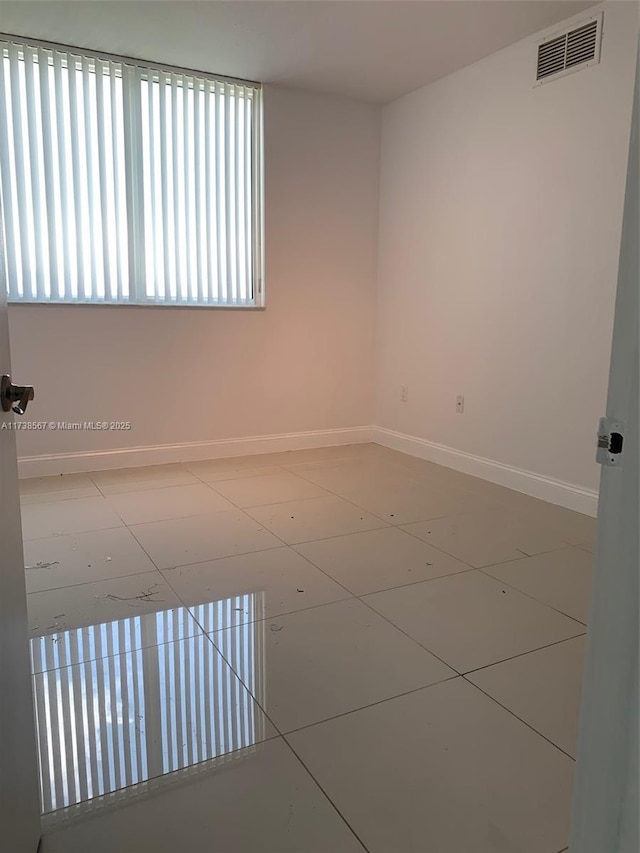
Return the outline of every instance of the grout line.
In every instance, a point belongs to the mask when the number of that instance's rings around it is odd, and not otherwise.
[[[223,497],[230,502],[237,508],[246,511],[256,509],[263,509],[274,505],[274,507],[289,503],[295,503],[321,499],[332,496],[329,492],[322,495],[315,495],[304,497],[292,498],[280,501],[276,501],[248,506],[242,506],[233,502],[230,498],[226,498],[222,493],[217,493],[222,497]]]
[[[458,675],[462,675],[463,674],[450,663],[445,660],[413,637],[383,614],[378,611],[371,605],[361,597],[358,599],[375,613],[411,640],[411,641],[430,654]]]
[[[416,693],[428,690],[431,688],[463,677],[456,674],[438,680],[429,684],[424,685],[363,705],[313,722],[293,729],[282,732],[282,736],[286,738],[292,735],[320,725],[376,707]]]
[[[82,501],[98,497],[103,497],[102,493],[94,486],[95,492],[88,494],[77,495],[72,493],[74,489],[67,489],[55,490],[25,494],[20,491],[19,496],[21,507],[70,501]],[[37,501],[32,499],[37,497]]]
[[[334,491],[323,486],[319,486],[318,484],[307,478],[302,474],[297,474],[303,479],[312,484],[324,489],[329,494],[357,508],[359,511],[372,516],[382,521],[389,526],[394,526],[381,516],[368,510],[366,510],[354,501],[341,495]],[[308,540],[312,542],[316,540]]]
[[[191,618],[196,624],[237,679],[239,683],[252,699],[279,736],[283,736],[280,730],[260,700],[254,694],[250,688],[243,680],[241,676],[236,670],[231,661],[229,661],[223,651],[213,640],[212,632],[207,632],[206,629],[186,605],[183,604],[187,609]],[[180,600],[180,597],[176,590],[171,587]],[[256,624],[255,623],[244,623],[246,624]]]
[[[254,473],[253,476],[249,475],[248,476],[232,477],[227,479],[221,480],[208,481],[201,478],[195,474],[193,476],[197,477],[199,481],[210,488],[218,494],[236,505],[230,498],[228,498],[216,488],[216,483],[224,483],[239,482],[246,480],[255,479],[274,475],[274,471],[270,469],[278,469],[275,473],[277,475],[288,473],[282,466],[268,466],[270,470],[268,474],[260,474]],[[255,469],[255,471],[262,470],[259,468]]]
[[[253,553],[257,553],[263,551],[276,550],[281,545],[274,545],[269,547],[254,549],[250,551],[242,552],[236,552],[229,554],[224,554],[202,560],[193,561],[192,563],[182,563],[178,565],[159,568],[156,563],[149,555],[142,544],[138,539],[133,528],[143,525],[133,525],[127,528],[135,538],[136,541],[154,563],[159,570],[166,570],[209,562],[218,559],[222,559],[235,556],[242,556]],[[207,515],[201,516],[191,516],[195,518],[203,518]],[[270,533],[265,527],[265,532]],[[256,522],[252,518],[251,521]],[[275,534],[272,534],[276,539]]]
[[[257,521],[247,514],[244,508],[241,507],[236,503],[232,500],[228,498],[216,489],[212,482],[207,482],[198,477],[202,483],[210,488],[215,493],[221,496],[249,518],[252,522]],[[250,479],[242,477],[240,478],[232,478],[235,479]],[[266,530],[269,530],[264,525],[260,525]],[[281,467],[279,466],[268,466],[271,467]],[[229,482],[229,480],[224,481],[219,482]],[[284,472],[284,469],[281,470]]]
[[[86,530],[64,532],[60,531],[55,533],[50,533],[44,536],[32,537],[23,537],[23,545],[29,542],[42,541],[45,539],[56,539],[65,536],[74,536],[81,535],[85,533],[89,533],[100,532],[108,530],[116,530],[126,528],[126,524],[122,523],[114,526],[93,528]]]
[[[395,623],[377,610],[367,601],[363,600],[366,596],[355,596],[364,604],[370,607],[375,613],[383,618],[429,653],[455,672],[463,677],[470,674],[525,655],[547,648],[577,637],[584,636],[586,632],[582,631],[569,637],[535,648],[525,652],[502,659],[466,672],[461,672],[454,667],[451,663],[437,655],[432,649],[417,640],[401,628]],[[418,583],[428,583],[430,579]],[[469,572],[461,572],[455,574],[466,574]],[[442,577],[451,577],[448,575]]]
[[[202,560],[197,560],[190,563],[182,563],[174,566],[162,567],[158,567],[153,560],[155,566],[160,572],[171,571],[181,568],[186,568],[225,559],[229,559],[235,557],[247,556],[256,553],[262,553],[268,551],[280,550],[284,545],[278,544],[265,548],[256,549],[252,551],[220,555]],[[137,539],[136,537],[136,542],[140,544]],[[141,544],[140,547],[144,549]]]
[[[516,562],[545,554],[553,553],[573,546],[564,543],[556,548],[534,555],[530,555],[520,552],[522,556],[513,558],[508,560],[495,562],[481,567],[474,566],[469,562],[437,545],[431,543],[406,528],[412,524],[423,524],[448,518],[458,515],[468,515],[473,513],[460,513],[438,518],[433,518],[417,522],[411,522],[406,525],[397,525],[400,529],[422,542],[449,556],[462,562],[471,567],[480,571],[490,568]]]
[[[443,574],[405,583],[361,593],[351,592],[354,597],[362,598],[383,593],[414,586],[434,580],[442,579],[446,577],[451,577],[455,575],[462,575],[476,570],[467,567],[459,571]],[[316,568],[323,572],[318,566],[306,557]],[[338,583],[331,575],[325,572],[329,578]]]
[[[370,853],[369,849],[364,844],[362,840],[340,810],[334,801],[308,767],[294,748],[284,736],[281,738],[300,764],[311,778],[322,793],[337,813],[361,846],[365,853]]]
[[[190,620],[194,623],[195,631],[187,634],[160,642],[145,644],[124,650],[112,651],[102,655],[92,655],[63,665],[53,666],[35,672],[31,671],[31,678],[33,679],[48,672],[63,671],[75,666],[79,666],[96,661],[135,654],[146,649],[163,647],[172,644],[189,641],[203,634],[209,641],[210,639],[195,618],[189,613]],[[67,629],[51,633],[64,633],[70,630],[84,630],[87,626],[81,626],[77,628]],[[153,616],[154,612],[137,615],[141,616]],[[177,606],[169,609],[173,610],[179,609]],[[214,649],[219,652],[214,643]]]
[[[212,635],[227,631],[235,630],[248,625],[255,625],[281,619],[298,614],[325,607],[329,607],[339,603],[357,600],[357,596],[349,594],[344,597],[327,602],[323,602],[305,607],[268,616],[251,620],[241,621],[234,624],[225,626],[212,630],[207,630],[203,628],[208,635]],[[200,606],[203,602],[188,605],[182,604],[191,612],[192,608]],[[238,596],[243,595],[240,592]],[[226,599],[217,599],[220,600],[228,600]],[[232,598],[237,596],[229,596]]]
[[[152,566],[145,569],[144,571],[121,575],[97,578],[90,580],[58,586],[27,592],[29,596],[53,592],[64,589],[71,589],[80,586],[86,586],[99,583],[105,583],[130,577],[136,577],[161,571],[153,563]]]
[[[312,482],[295,472],[289,470],[282,466],[268,466],[271,467],[278,468],[277,474],[279,477],[282,473],[288,476],[301,481],[301,482],[315,486],[315,487],[324,491],[324,488]],[[254,478],[273,476],[277,475],[271,470],[268,474],[258,475],[257,473]],[[240,478],[233,478],[233,481],[247,479],[253,479],[250,477],[244,477]],[[231,482],[231,480],[225,480],[223,481],[211,481],[214,482]],[[260,470],[259,468],[254,470]]]
[[[209,638],[223,659],[229,666],[235,675],[281,736],[284,737],[327,722],[370,708],[428,689],[437,685],[463,677],[453,669],[454,674],[437,680],[429,684],[424,685],[357,707],[307,724],[294,729],[284,731],[278,727],[273,719],[269,715],[259,698],[255,696],[251,689],[242,679],[241,675],[237,673],[233,664],[228,658],[223,649],[214,640],[212,635],[228,630],[233,630],[235,626],[208,633],[192,613],[193,618]],[[319,606],[331,606],[329,604]]]
[[[296,610],[244,622],[227,626],[207,632],[212,635],[228,631],[234,630],[247,625],[255,625],[261,623],[265,623],[306,612],[336,605],[357,600],[357,596],[349,595],[345,597],[327,602],[323,602]],[[195,607],[200,605],[189,605]]]
[[[270,469],[280,469],[280,471],[285,472],[284,466],[276,464],[264,464],[251,468],[247,467],[231,468],[226,472],[223,471],[219,472],[223,474],[227,473],[233,476],[225,476],[215,480],[206,480],[200,475],[187,468],[184,469],[201,482],[211,486],[216,482],[228,482],[240,479],[249,479],[253,476],[255,477],[268,476],[274,472]],[[234,472],[239,470],[245,471],[250,473],[246,475],[234,476]],[[201,460],[199,462],[222,461],[227,457],[222,457],[217,459]],[[270,468],[269,474],[262,474],[256,473]],[[246,457],[228,457],[231,458],[248,458]],[[199,464],[197,463],[188,463],[191,464]]]
[[[103,497],[107,498],[111,496],[156,490],[157,489],[174,488],[188,486],[197,484],[190,481],[185,483],[167,483],[151,484],[143,488],[125,489],[123,491],[111,492],[104,492],[99,484],[95,480],[93,475],[102,474],[112,471],[125,470],[131,469],[106,469],[103,471],[85,472],[95,487],[96,487]],[[199,481],[197,477],[185,468],[183,468],[183,472]],[[143,471],[150,467],[156,466],[139,466],[139,470]],[[180,465],[182,463],[174,463]]]
[[[270,547],[257,549],[253,551],[220,555],[202,560],[198,560],[188,563],[181,563],[174,566],[164,567],[158,567],[159,571],[172,571],[176,569],[186,568],[220,560],[229,559],[233,557],[247,556],[254,553],[262,553],[268,551],[280,550],[284,547],[293,550],[291,547],[279,540],[282,544],[271,545]],[[137,538],[135,543],[139,544]]]
[[[317,496],[313,498],[295,499],[291,501],[283,501],[278,503],[280,505],[288,503],[297,503],[298,501],[306,501],[322,499],[328,497],[333,497],[357,509],[359,513],[370,516],[375,520],[381,522],[380,527],[372,528],[367,528],[367,530],[359,530],[353,531],[354,533],[363,532],[373,529],[381,529],[382,526],[392,526],[382,518],[368,511],[351,501],[329,490],[325,490],[327,495]],[[243,509],[252,519],[258,521],[247,511],[251,509],[263,508],[267,506],[274,506],[278,505],[274,503],[252,507],[247,507]],[[286,544],[301,544],[308,541],[319,541],[317,540],[303,540],[302,542],[288,543]],[[351,535],[350,534],[338,534],[336,535]],[[319,537],[322,538],[334,538],[332,537]],[[365,520],[363,517],[361,520]]]
[[[570,615],[545,601],[509,583],[504,581],[500,578],[497,578],[486,571],[479,569],[484,575],[506,586],[524,596],[541,604],[573,621],[587,629],[587,623],[583,622],[575,617]],[[519,562],[519,560],[515,560],[514,562]],[[495,564],[498,565],[506,565],[504,564]]]
[[[477,570],[462,561],[458,561],[467,568],[456,572],[451,572],[394,586],[360,593],[355,592],[348,587],[316,563],[308,556],[300,553],[296,548],[300,545],[312,544],[315,542],[327,541],[321,539],[297,544],[288,547],[312,565],[335,583],[341,586],[353,596],[359,599],[369,596],[398,589],[402,589],[406,587],[414,586],[434,580],[465,574]],[[336,539],[358,534],[347,534],[334,537],[327,537]],[[362,533],[377,532],[374,530],[370,531],[362,531]]]
[[[200,485],[200,481],[193,475],[195,481],[179,483],[150,483],[141,488],[124,489],[121,491],[113,491],[103,492],[100,486],[95,482],[96,488],[100,490],[101,495],[107,499],[118,497],[125,495],[132,495],[152,491],[176,488],[188,488],[196,485]]]
[[[417,473],[413,473],[411,469],[403,464],[404,460],[393,461],[380,457],[384,463],[395,469],[396,473],[401,473],[405,475],[409,481],[415,484],[424,485],[424,479],[423,472]],[[471,487],[467,484],[457,484],[459,483],[448,484],[445,482],[447,478],[446,473],[441,481],[429,482],[429,485],[435,488],[441,488],[452,487],[463,494],[470,495],[478,499],[482,498],[481,490],[477,488],[477,484],[472,484],[475,488]],[[432,516],[426,519],[420,519],[408,522],[391,522],[381,516],[368,510],[364,510],[370,514],[375,515],[385,521],[391,526],[397,527],[408,524],[424,523],[437,520],[441,518],[447,518],[453,515],[465,515],[480,511],[482,510],[463,510],[459,512],[449,513],[444,515]],[[497,502],[489,508],[496,512],[503,512],[509,509],[509,505],[506,499],[493,497],[488,500]],[[350,499],[324,486],[320,486],[334,495],[362,509],[359,505]],[[490,482],[468,475],[463,472],[455,472],[463,476],[471,478],[485,484]],[[455,471],[444,466],[439,466],[435,463],[427,463],[442,469],[444,472]],[[516,516],[527,515],[525,511],[519,509],[514,511]],[[297,474],[318,486],[314,481],[304,476],[304,473]],[[416,457],[409,456],[408,454],[402,454],[402,456],[414,460]],[[505,487],[499,486],[510,491],[514,491]],[[394,452],[402,453],[399,450]]]
[[[547,649],[578,638],[586,636],[586,632],[580,632],[580,633],[534,648],[528,651],[519,653],[464,672],[460,674],[465,677],[516,659],[530,655],[542,650]]]
[[[576,759],[560,747],[541,732],[534,728],[534,726],[520,717],[514,712],[495,698],[495,697],[488,693],[482,688],[470,681],[463,675],[462,677],[470,686],[474,687],[506,711],[513,717],[518,720],[568,758],[575,764]]]
[[[469,514],[467,513],[459,513],[448,516],[443,516],[439,518],[435,518],[427,519],[423,521],[413,522],[397,525],[397,528],[400,529],[415,539],[447,556],[448,556],[461,562],[473,569],[477,568],[467,561],[445,550],[439,546],[427,541],[410,530],[406,528],[414,524],[426,524],[432,521],[437,521],[443,518],[450,518],[458,515]]]

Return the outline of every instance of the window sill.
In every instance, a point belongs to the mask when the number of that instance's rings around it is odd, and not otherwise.
[[[169,310],[173,309],[184,310],[211,310],[234,311],[264,311],[266,307],[264,304],[242,304],[208,305],[188,303],[161,303],[129,302],[125,303],[103,302],[83,302],[20,300],[8,300],[8,306],[33,306],[91,308],[107,308],[124,309],[128,308],[141,309],[152,309]]]

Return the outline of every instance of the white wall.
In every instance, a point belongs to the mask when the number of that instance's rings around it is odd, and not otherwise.
[[[591,490],[598,482],[594,445],[598,418],[605,408],[632,99],[638,21],[636,4],[606,3],[601,64],[534,88],[533,83],[538,35],[389,104],[383,111],[381,168],[377,337],[377,425]],[[464,415],[454,413],[457,394],[465,395]],[[408,403],[400,402],[400,385],[409,387]]]
[[[270,87],[265,94],[266,307],[264,311],[88,306],[9,306],[14,380],[34,384],[37,396],[28,413],[34,421],[132,421],[132,432],[22,432],[18,434],[19,456],[80,452],[128,446],[146,446],[359,426],[372,423],[374,390],[374,333],[379,153],[379,108],[354,102]]]

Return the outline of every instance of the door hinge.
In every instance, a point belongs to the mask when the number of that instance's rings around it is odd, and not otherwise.
[[[599,422],[597,445],[596,461],[600,464],[611,467],[619,465],[621,461],[624,441],[624,423],[619,419],[603,417]]]

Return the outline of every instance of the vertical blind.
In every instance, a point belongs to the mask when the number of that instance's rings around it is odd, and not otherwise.
[[[258,85],[206,77],[95,55],[82,55],[57,47],[0,41],[0,189],[3,205],[9,300],[16,301],[220,305],[255,305],[260,300],[262,267],[261,90]]]

